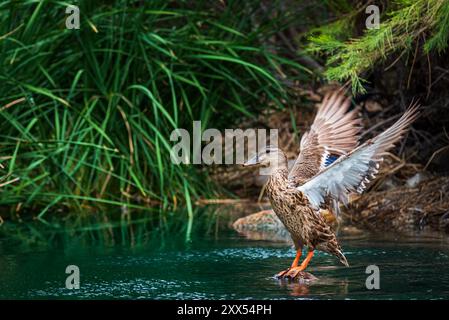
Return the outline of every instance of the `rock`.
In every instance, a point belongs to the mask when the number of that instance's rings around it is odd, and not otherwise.
[[[354,226],[344,226],[343,228],[342,226],[341,232],[345,234],[346,235],[356,236],[357,235],[361,235],[365,233],[366,232]]]
[[[309,282],[318,280],[319,279],[315,276],[308,272],[303,271],[299,273],[298,274],[293,280],[301,282]]]
[[[274,230],[278,230],[283,227],[282,222],[278,218],[275,213],[271,210],[263,210],[256,213],[251,214],[245,217],[241,218],[234,222],[233,227],[236,231],[248,230],[259,231]]]
[[[251,214],[245,217],[240,218],[233,223],[233,228],[238,232],[247,238],[253,240],[267,240],[283,242],[292,242],[289,234],[280,220],[272,210],[264,210],[259,212]]]
[[[305,271],[300,271],[293,279],[287,278],[279,278],[279,280],[284,280],[297,282],[302,283],[309,283],[318,280],[318,278],[310,273]]]

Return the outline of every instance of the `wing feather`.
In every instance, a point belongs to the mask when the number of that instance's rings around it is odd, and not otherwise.
[[[300,144],[301,151],[292,168],[289,174],[289,180],[295,185],[299,185],[314,176],[332,162],[328,158],[331,154],[340,156],[349,152],[355,148],[358,144],[359,135],[361,128],[361,121],[356,110],[348,112],[350,105],[350,98],[345,97],[339,90],[331,94],[329,94],[324,97],[313,123],[309,131],[303,134]]]
[[[313,207],[317,209],[324,203],[328,197],[341,202],[347,204],[349,194],[355,192],[361,193],[366,189],[366,185],[373,179],[378,172],[380,162],[383,161],[383,156],[387,150],[392,148],[401,138],[408,129],[410,125],[419,115],[418,108],[418,104],[413,104],[401,117],[398,121],[385,131],[379,135],[363,144],[350,153],[341,157],[331,165],[297,188],[300,191],[306,196]]]

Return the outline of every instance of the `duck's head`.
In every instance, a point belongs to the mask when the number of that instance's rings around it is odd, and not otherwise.
[[[251,157],[248,161],[242,165],[246,167],[251,166],[259,166],[271,169],[269,172],[271,173],[273,170],[281,168],[287,168],[287,159],[283,151],[277,147],[271,146],[267,146],[262,148],[258,153]]]

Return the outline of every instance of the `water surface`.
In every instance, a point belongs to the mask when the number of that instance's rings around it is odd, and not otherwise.
[[[340,264],[336,258],[319,252],[315,255],[308,270],[320,280],[309,284],[275,280],[272,275],[290,265],[294,255],[293,248],[283,243],[248,240],[232,232],[225,232],[216,237],[195,237],[188,243],[173,236],[160,241],[156,240],[140,246],[94,246],[77,243],[70,245],[35,249],[11,250],[6,241],[0,241],[0,298],[7,299],[170,299],[447,299],[449,295],[449,248],[446,240],[422,238],[366,237],[355,239],[345,238],[341,240],[346,255],[351,266],[347,268]],[[80,290],[65,289],[66,265],[78,265],[81,276]],[[377,265],[380,270],[380,290],[368,290],[365,285],[367,276],[365,272],[367,265]]]

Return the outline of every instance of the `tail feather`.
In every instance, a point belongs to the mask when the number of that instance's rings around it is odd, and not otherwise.
[[[349,264],[346,258],[340,249],[338,249],[335,254],[339,259],[341,263],[345,265],[347,267],[349,267]]]
[[[347,267],[349,267],[349,264],[345,256],[342,251],[340,246],[337,241],[335,237],[329,241],[326,242],[319,245],[318,245],[317,249],[331,254],[339,258],[340,262]]]

